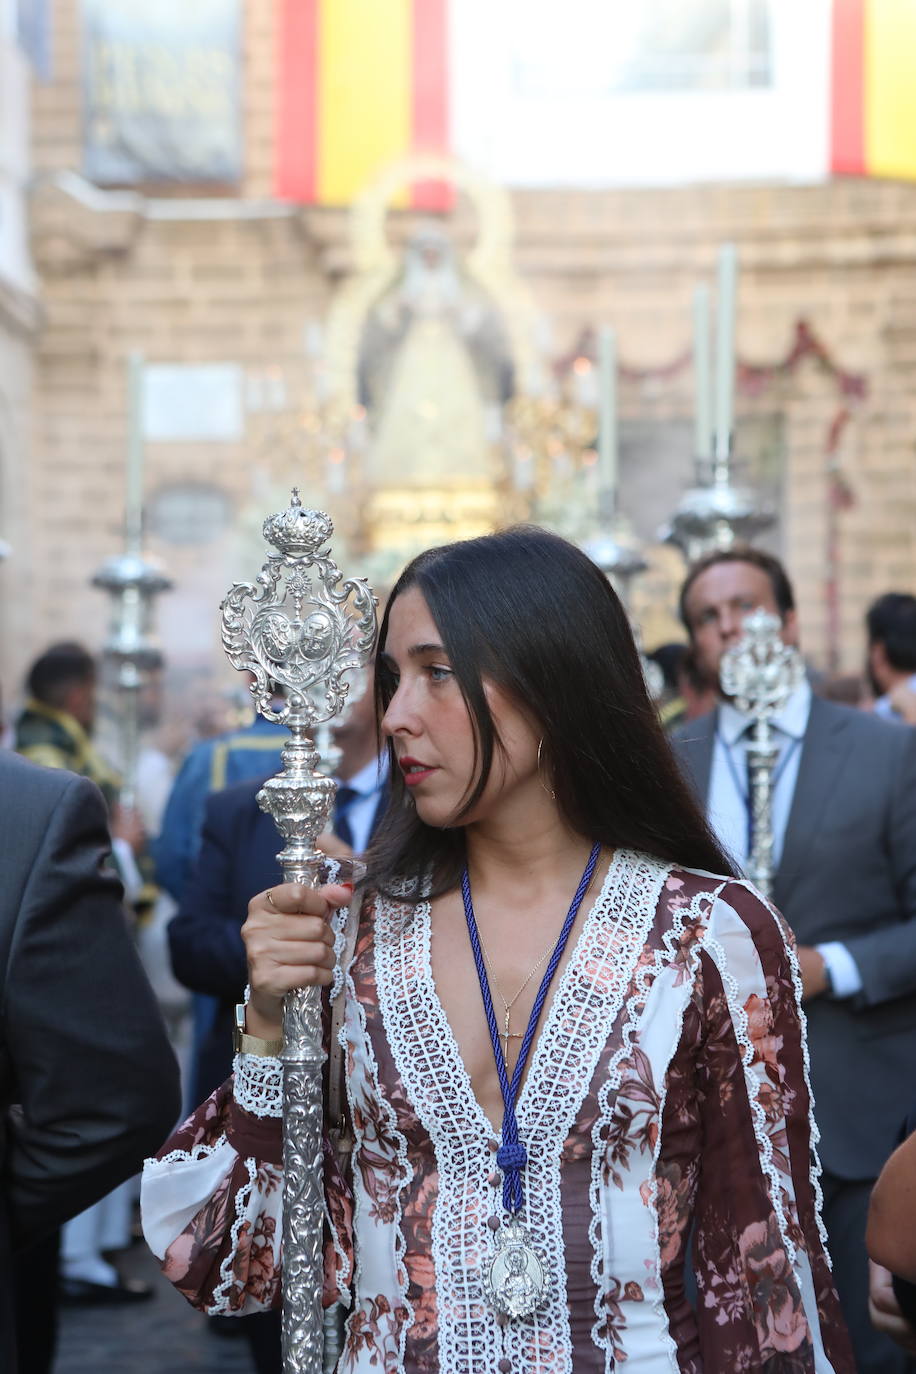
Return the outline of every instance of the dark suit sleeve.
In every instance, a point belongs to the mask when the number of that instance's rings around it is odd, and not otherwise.
[[[893,770],[884,828],[887,857],[898,902],[900,922],[844,941],[855,961],[863,981],[863,988],[858,998],[861,1005],[872,1006],[916,991],[916,729],[902,728],[894,729]]]
[[[180,901],[199,847],[199,837],[205,801],[211,786],[212,751],[204,743],[192,749],[182,765],[172,787],[162,818],[159,835],[152,841],[151,848],[156,880],[176,901]]]
[[[233,877],[235,866],[234,857],[241,841],[237,831],[242,811],[226,793],[213,796],[207,804],[200,853],[186,886],[178,912],[169,925],[168,934],[174,974],[181,983],[193,991],[212,995],[224,1001],[240,1000],[247,980],[247,959],[240,929],[243,920]]]
[[[91,782],[70,777],[46,818],[43,837],[25,881],[10,949],[7,986],[2,1013],[2,1035],[12,1079],[12,1100],[18,1104],[9,1115],[4,1185],[14,1243],[29,1243],[87,1206],[137,1170],[143,1158],[155,1150],[172,1129],[180,1109],[178,1070],[156,1002],[136,952],[121,903],[121,886],[106,863],[110,842],[103,799]]]

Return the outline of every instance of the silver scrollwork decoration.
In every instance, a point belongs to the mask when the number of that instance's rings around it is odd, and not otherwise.
[[[748,801],[752,839],[746,874],[765,896],[771,896],[773,880],[773,827],[772,812],[775,771],[779,755],[779,747],[772,730],[772,720],[786,705],[793,691],[804,680],[804,665],[799,651],[782,640],[782,622],[778,616],[758,608],[744,619],[741,639],[723,654],[720,666],[720,684],[723,692],[752,722],[751,736],[747,746],[749,781]]]
[[[222,605],[222,643],[232,665],[254,675],[250,689],[262,716],[287,726],[291,735],[282,748],[283,770],[265,783],[256,800],[272,816],[286,844],[278,856],[285,880],[315,887],[326,879],[328,861],[315,843],[330,821],[336,787],[332,779],[317,769],[321,759],[312,734],[342,711],[352,679],[369,662],[377,633],[376,598],[364,579],[345,578],[328,550],[334,527],[328,514],[303,508],[295,489],[289,508],[266,519],[262,532],[273,548],[255,581],[233,585]],[[283,1374],[321,1374],[323,1335],[322,1298],[323,1276],[322,1234],[324,1213],[322,1157],[323,1122],[321,997],[318,987],[289,993],[284,1004],[284,1087]],[[361,864],[337,860],[334,877],[344,881],[362,877]]]

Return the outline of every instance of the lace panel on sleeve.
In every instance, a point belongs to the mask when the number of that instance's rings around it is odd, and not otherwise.
[[[245,1054],[239,1053],[234,1058],[234,1084],[233,1093],[236,1104],[257,1117],[282,1118],[283,1081],[283,1068],[280,1059],[276,1057]]]

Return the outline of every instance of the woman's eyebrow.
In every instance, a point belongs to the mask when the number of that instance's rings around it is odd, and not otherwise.
[[[407,658],[416,658],[428,653],[436,653],[447,657],[446,651],[440,643],[432,642],[423,642],[411,646],[407,651]],[[386,650],[380,650],[377,655],[378,662],[388,669],[396,671],[397,667],[396,660],[392,654]]]
[[[446,652],[443,645],[439,643],[429,642],[414,644],[408,650],[408,657],[416,657],[428,652],[444,653]]]

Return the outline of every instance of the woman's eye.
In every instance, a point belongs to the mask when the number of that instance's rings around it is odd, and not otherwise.
[[[448,668],[436,665],[429,665],[427,671],[432,681],[437,683],[446,681],[453,676],[452,670]]]

